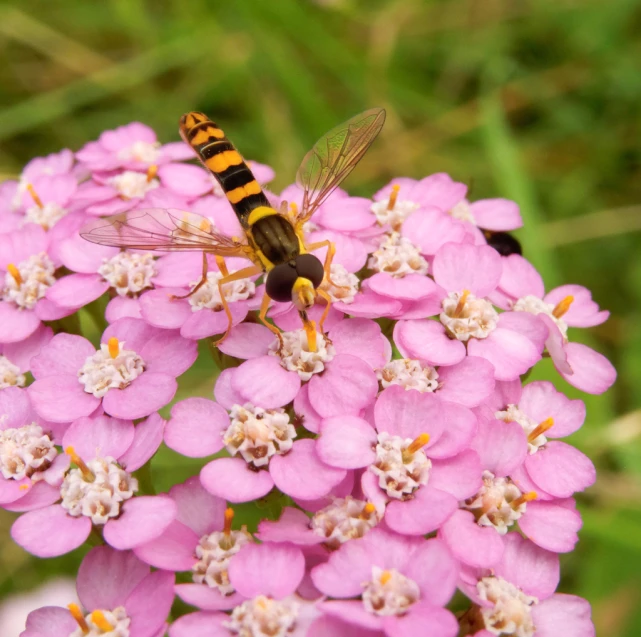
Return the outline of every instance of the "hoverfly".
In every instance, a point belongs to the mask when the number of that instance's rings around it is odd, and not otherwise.
[[[202,278],[184,298],[194,293],[207,282],[207,254],[214,254],[223,277],[217,282],[221,301],[229,321],[228,328],[217,344],[226,338],[232,326],[232,316],[222,288],[226,283],[263,273],[266,277],[265,293],[258,317],[282,342],[281,332],[266,319],[270,299],[293,302],[301,317],[311,351],[316,351],[316,324],[308,318],[307,311],[319,296],[326,301],[326,307],[319,321],[320,332],[329,311],[331,299],[319,286],[329,274],[335,248],[329,240],[305,245],[303,226],[340,183],[347,177],[375,139],[384,124],[385,112],[381,107],[365,111],[331,130],[319,140],[307,154],[297,172],[296,183],[304,191],[301,209],[282,201],[279,211],[273,208],[242,157],[220,128],[203,113],[190,112],[182,116],[179,129],[182,139],[190,145],[203,165],[214,175],[235,212],[244,232],[244,237],[229,237],[216,232],[208,219],[195,214],[172,209],[153,209],[133,211],[99,219],[87,225],[80,233],[85,240],[102,245],[161,252],[203,251]],[[230,274],[223,259],[232,256],[245,257],[252,261],[253,265]],[[327,252],[324,264],[310,252],[327,246]]]

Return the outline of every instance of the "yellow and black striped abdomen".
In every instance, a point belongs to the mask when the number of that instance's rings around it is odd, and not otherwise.
[[[271,206],[253,174],[233,145],[218,126],[203,113],[191,112],[182,116],[180,123],[180,132],[182,137],[194,150],[201,161],[215,176],[243,226],[248,229],[247,219],[252,210],[260,206]]]

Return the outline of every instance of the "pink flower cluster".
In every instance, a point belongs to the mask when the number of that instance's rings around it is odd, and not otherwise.
[[[310,352],[294,306],[273,302],[268,315],[282,331],[283,346],[256,318],[264,287],[260,278],[237,280],[224,288],[235,326],[219,349],[234,363],[219,372],[211,398],[191,397],[174,403],[167,421],[157,413],[173,401],[180,376],[196,361],[198,341],[223,333],[228,325],[216,282],[222,276],[212,257],[207,283],[189,298],[180,299],[200,277],[201,256],[181,253],[164,255],[96,246],[81,239],[77,231],[93,217],[151,207],[176,208],[206,216],[218,231],[235,236],[242,232],[219,188],[203,168],[181,162],[193,156],[184,143],[160,145],[152,129],[136,123],[106,132],[75,154],[68,150],[29,162],[19,179],[0,185],[0,507],[22,514],[12,526],[12,539],[29,552],[42,558],[62,555],[81,546],[91,534],[105,544],[89,551],[78,573],[79,606],[41,608],[30,615],[22,637],[137,637],[272,636],[285,637],[515,635],[522,637],[588,637],[595,634],[587,601],[558,591],[560,554],[573,551],[582,522],[573,497],[596,480],[592,461],[563,439],[580,429],[586,417],[583,401],[569,399],[550,382],[526,382],[527,374],[543,356],[550,356],[561,377],[583,392],[598,394],[610,388],[617,374],[603,355],[570,339],[571,329],[598,325],[608,318],[581,285],[566,285],[546,292],[539,272],[515,249],[496,248],[494,237],[521,227],[518,205],[502,198],[468,202],[465,186],[440,173],[418,180],[397,178],[369,199],[334,192],[305,227],[308,242],[331,240],[337,248],[330,276],[321,286],[333,301],[315,352]],[[181,455],[203,459],[199,474],[159,495],[149,487],[149,464],[162,442]],[[274,490],[287,502],[277,520],[265,519],[254,529],[235,528],[233,506],[261,499]],[[106,325],[98,348],[81,335],[86,320]],[[301,203],[301,189],[292,185],[271,200]],[[457,588],[468,599],[466,610],[455,615],[448,607]],[[251,163],[261,185],[272,180],[271,168]],[[198,610],[169,616],[175,597]],[[318,303],[309,313],[316,321],[326,307]],[[233,258],[226,266],[233,272],[246,264]]]

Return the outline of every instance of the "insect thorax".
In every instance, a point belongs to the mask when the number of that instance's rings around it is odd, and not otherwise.
[[[270,263],[276,265],[292,261],[300,254],[300,247],[299,240],[289,220],[274,211],[268,213],[266,207],[252,212],[259,212],[259,218],[252,222],[250,217],[250,230],[251,236],[256,246]],[[262,210],[267,214],[261,215]]]

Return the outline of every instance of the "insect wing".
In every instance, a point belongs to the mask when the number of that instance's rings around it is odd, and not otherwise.
[[[364,112],[336,127],[323,136],[306,155],[297,173],[296,183],[304,190],[302,207],[299,219],[301,222],[307,220],[331,193],[350,173],[363,156],[382,128],[385,120],[385,109],[375,108]]]
[[[80,230],[80,236],[91,242],[102,245],[133,249],[164,252],[185,251],[206,251],[225,256],[243,255],[244,244],[216,232],[212,230],[212,222],[206,218],[195,214],[174,209],[163,209],[158,208],[132,211],[94,220]]]

